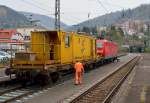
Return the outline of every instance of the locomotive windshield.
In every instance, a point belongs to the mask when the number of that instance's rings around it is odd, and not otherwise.
[[[97,45],[98,48],[102,48],[103,46],[104,45],[100,42],[98,42]]]

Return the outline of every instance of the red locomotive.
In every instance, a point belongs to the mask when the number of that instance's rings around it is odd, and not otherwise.
[[[118,45],[114,42],[102,39],[97,39],[96,42],[97,45],[96,46],[97,56],[100,57],[101,57],[106,60],[112,60],[113,61],[117,59],[118,49]]]

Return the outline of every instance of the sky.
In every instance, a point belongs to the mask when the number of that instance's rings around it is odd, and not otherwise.
[[[107,13],[114,12],[120,10],[131,8],[134,8],[142,4],[150,4],[150,0],[60,0],[61,10],[61,21],[69,25],[73,25],[95,17],[103,15]],[[4,5],[9,7],[15,10],[19,11],[23,11],[36,13],[46,15],[52,17],[54,17],[55,7],[55,0],[0,0],[0,5]],[[89,18],[88,16],[89,13]]]

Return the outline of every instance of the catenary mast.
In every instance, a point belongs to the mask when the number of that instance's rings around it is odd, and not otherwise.
[[[60,0],[55,0],[55,28],[56,30],[60,30]]]

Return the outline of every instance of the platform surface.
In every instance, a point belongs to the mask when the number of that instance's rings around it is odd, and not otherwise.
[[[130,88],[127,95],[126,94],[124,103],[150,103],[150,54],[144,54],[143,57],[139,63],[136,68],[135,76],[134,76],[131,85],[130,83]]]
[[[124,57],[121,57],[120,62],[111,63],[100,67],[97,69],[96,69],[84,74],[83,80],[83,84],[78,86],[74,85],[74,79],[71,79],[63,83],[48,89],[43,91],[39,93],[34,94],[28,98],[22,99],[23,103],[63,103],[61,102],[68,98],[79,92],[80,90],[84,90],[84,88],[86,88],[92,85],[92,83],[96,82],[96,81],[100,80],[107,75],[115,70],[120,66],[128,61],[130,60],[128,59],[132,59],[135,55],[130,54]]]

